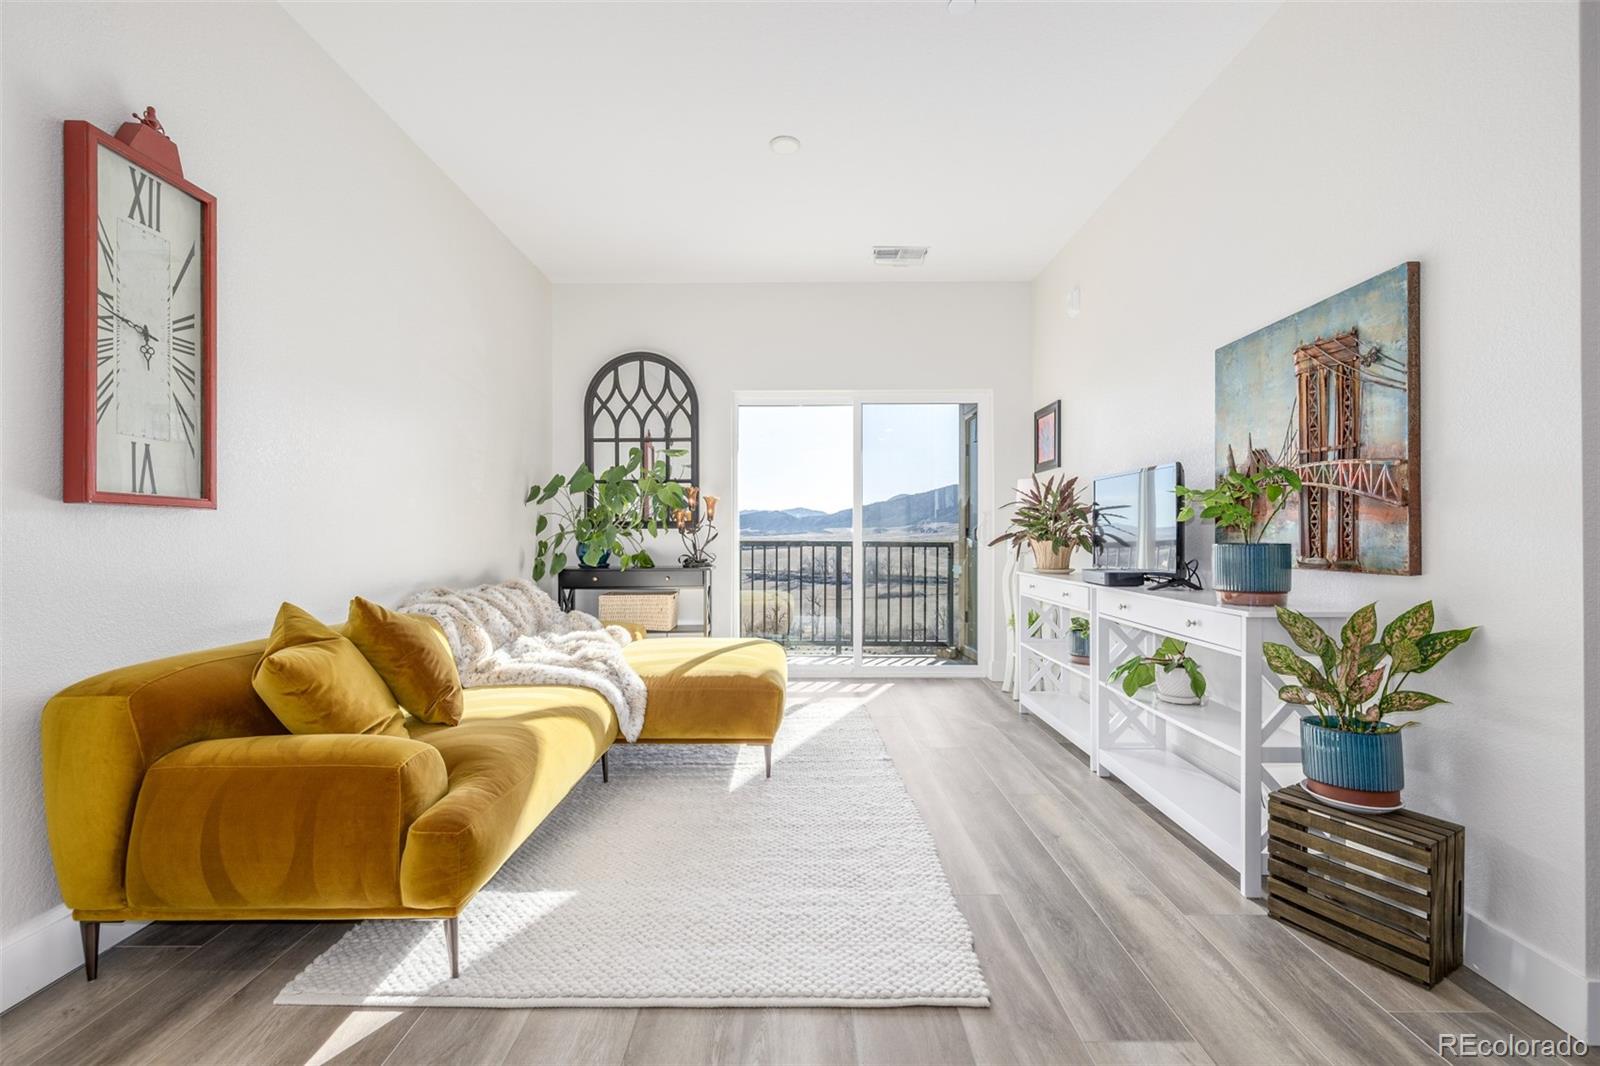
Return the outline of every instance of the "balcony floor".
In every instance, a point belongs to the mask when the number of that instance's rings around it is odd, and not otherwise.
[[[923,653],[874,653],[869,651],[864,654],[862,665],[877,668],[919,669],[974,666],[976,661],[964,655],[954,659]],[[830,652],[811,652],[803,650],[791,650],[787,656],[790,667],[850,669],[853,664],[853,658],[849,653],[837,654]]]

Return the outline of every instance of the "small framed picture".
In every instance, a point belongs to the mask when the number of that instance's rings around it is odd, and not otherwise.
[[[1057,401],[1036,411],[1034,416],[1033,439],[1034,469],[1035,473],[1057,468],[1060,463],[1060,422],[1061,402]]]

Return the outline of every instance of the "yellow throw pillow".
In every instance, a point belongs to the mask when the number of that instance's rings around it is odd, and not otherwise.
[[[439,627],[425,617],[394,612],[358,596],[351,601],[346,632],[354,644],[387,685],[402,707],[414,716],[428,723],[455,725],[460,721],[464,708],[462,686],[449,644]]]
[[[251,677],[255,691],[290,732],[300,734],[333,733],[406,735],[401,711],[387,685],[352,642],[296,606],[284,602],[278,613],[266,648]]]

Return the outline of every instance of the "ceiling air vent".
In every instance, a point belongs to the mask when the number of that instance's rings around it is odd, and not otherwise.
[[[876,246],[872,249],[874,262],[897,267],[906,267],[919,264],[925,260],[929,249],[925,246]]]

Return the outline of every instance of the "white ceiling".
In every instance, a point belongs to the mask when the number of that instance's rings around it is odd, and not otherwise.
[[[295,18],[554,282],[1028,280],[1036,274],[1275,10],[1273,3],[979,3],[966,15],[950,14],[942,0],[909,3],[286,3]],[[874,244],[930,245],[926,264],[901,270],[869,261]],[[766,146],[779,133],[801,138],[802,152],[779,157]]]

